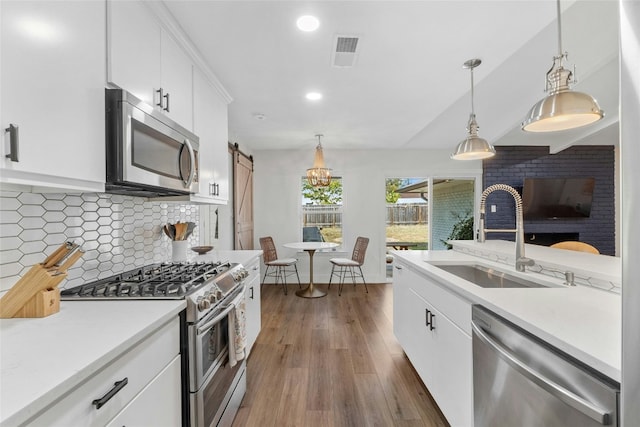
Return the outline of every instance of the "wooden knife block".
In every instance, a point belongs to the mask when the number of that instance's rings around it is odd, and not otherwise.
[[[60,291],[56,286],[54,288],[42,291],[40,291],[29,300],[13,317],[16,318],[36,318],[45,317],[58,312],[60,309]]]
[[[60,292],[57,286],[66,276],[66,272],[55,274],[44,268],[42,264],[36,264],[6,293],[0,301],[0,318],[31,318],[46,317],[59,311],[60,307]]]

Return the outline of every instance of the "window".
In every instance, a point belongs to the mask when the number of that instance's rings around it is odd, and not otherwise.
[[[428,178],[386,178],[385,183],[386,211],[386,247],[393,249],[428,249],[428,207],[427,198],[429,183]]]
[[[312,187],[304,176],[301,184],[302,221],[301,219],[303,241],[320,241],[331,242],[342,244],[342,228],[343,192],[342,179],[339,177],[333,177],[329,186],[325,187]]]

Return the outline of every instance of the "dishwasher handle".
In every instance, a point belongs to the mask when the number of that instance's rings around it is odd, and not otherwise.
[[[504,360],[512,367],[528,379],[536,384],[555,397],[587,416],[603,425],[610,425],[611,421],[611,413],[586,400],[551,380],[533,369],[517,358],[517,356],[487,335],[476,323],[472,322],[472,328],[477,337],[486,345],[492,349]]]

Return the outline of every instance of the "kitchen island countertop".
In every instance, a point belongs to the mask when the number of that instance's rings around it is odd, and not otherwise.
[[[519,273],[511,266],[456,251],[392,251],[397,260],[417,272],[435,281],[440,285],[474,304],[480,304],[614,380],[620,383],[621,377],[621,298],[619,294],[585,286],[563,286],[563,280],[531,272]],[[475,262],[494,267],[512,274],[553,285],[548,288],[514,288],[508,289],[482,288],[441,269],[431,263]],[[535,255],[534,251],[530,251],[527,256]],[[568,254],[570,259],[577,254]],[[556,259],[560,265],[564,260]]]

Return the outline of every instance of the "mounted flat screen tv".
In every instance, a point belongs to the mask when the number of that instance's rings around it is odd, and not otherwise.
[[[525,178],[522,195],[523,201],[523,211],[524,219],[549,219],[572,218],[585,218],[590,216],[595,182],[595,178]]]

